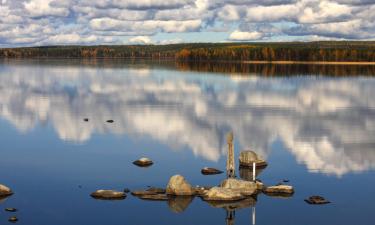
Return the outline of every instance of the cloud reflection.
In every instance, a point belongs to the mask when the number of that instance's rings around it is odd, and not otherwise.
[[[225,154],[224,136],[227,131],[233,130],[241,149],[253,149],[266,158],[270,153],[272,143],[279,139],[296,158],[298,162],[306,164],[309,170],[315,170],[340,176],[350,172],[359,172],[375,168],[375,98],[375,79],[367,78],[344,78],[340,79],[322,78],[287,78],[266,79],[254,77],[247,79],[235,77],[211,76],[189,76],[185,73],[173,71],[156,70],[145,67],[138,69],[127,69],[57,66],[3,65],[0,69],[0,116],[9,121],[21,132],[28,132],[40,124],[50,123],[61,139],[74,142],[85,142],[95,133],[109,133],[148,137],[168,145],[177,150],[187,147],[197,156],[216,161]],[[106,119],[115,119],[114,125],[105,124]],[[90,118],[90,123],[83,123],[82,118]]]

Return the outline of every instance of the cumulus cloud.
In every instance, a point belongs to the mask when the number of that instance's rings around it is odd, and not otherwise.
[[[263,34],[259,32],[255,31],[251,32],[244,32],[236,30],[237,31],[232,32],[229,37],[229,40],[238,41],[242,41],[257,40],[261,39],[263,36]]]
[[[303,40],[312,37],[318,37],[324,39],[375,39],[375,2],[371,0],[267,0],[263,1],[243,0],[86,0],[25,0],[11,1],[1,0],[0,5],[0,46],[20,46],[25,45],[56,44],[55,36],[70,35],[75,38],[62,44],[81,43],[100,44],[105,40],[111,40],[113,44],[123,43],[123,40],[138,36],[151,36],[163,33],[185,33],[194,32],[196,42],[200,40],[200,32],[221,32],[223,39],[234,40],[256,40],[258,35],[262,40],[281,40],[291,36],[295,36]],[[273,26],[280,32],[266,32],[256,29],[257,24]],[[254,24],[253,29],[242,29],[241,24]],[[30,27],[43,27],[47,32],[41,28],[30,31]],[[248,38],[235,38],[239,35],[244,37],[246,33]],[[183,41],[188,42],[190,39],[182,37]],[[93,38],[88,41],[88,37],[96,37],[92,43]]]
[[[150,37],[146,36],[138,36],[136,37],[130,38],[129,41],[130,43],[135,44],[152,44],[153,42]]]

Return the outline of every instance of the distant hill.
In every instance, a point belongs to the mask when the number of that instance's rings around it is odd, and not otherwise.
[[[180,61],[275,61],[304,61],[308,62],[312,61],[327,62],[375,62],[375,42],[341,41],[326,41],[322,42],[291,42],[259,43],[197,43],[183,44],[161,45],[117,45],[95,46],[51,46],[35,47],[13,48],[4,48],[0,49],[0,58],[128,58],[135,59],[139,58],[160,59],[168,59]]]

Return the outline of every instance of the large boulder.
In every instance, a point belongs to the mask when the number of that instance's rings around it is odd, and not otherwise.
[[[256,167],[263,167],[267,166],[267,164],[265,160],[264,160],[255,153],[256,152],[250,151],[242,151],[240,154],[239,158],[239,162],[240,166],[248,167],[252,167],[254,162],[255,164],[256,162]]]
[[[232,178],[227,178],[229,179],[225,179],[221,184],[220,187],[233,190],[239,192],[243,195],[248,196],[252,195],[256,193],[258,188],[257,184],[253,182],[236,179]]]
[[[112,190],[97,190],[91,194],[92,197],[96,199],[111,200],[118,200],[125,199],[126,197],[126,193],[124,192],[120,192]]]
[[[195,191],[191,185],[187,182],[183,176],[179,175],[175,175],[170,178],[170,179],[166,189],[166,193],[169,195],[184,196],[190,196],[195,194]]]
[[[4,185],[0,184],[0,197],[4,197],[9,196],[13,194],[13,191],[8,187]]]
[[[205,201],[236,201],[244,199],[245,197],[240,191],[233,189],[226,188],[220,187],[213,187],[202,196]]]

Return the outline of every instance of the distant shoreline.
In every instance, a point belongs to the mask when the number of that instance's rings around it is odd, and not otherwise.
[[[344,62],[338,61],[242,61],[242,63],[249,64],[292,64],[301,64],[320,65],[375,65],[375,62],[364,62],[346,61],[342,61]]]

